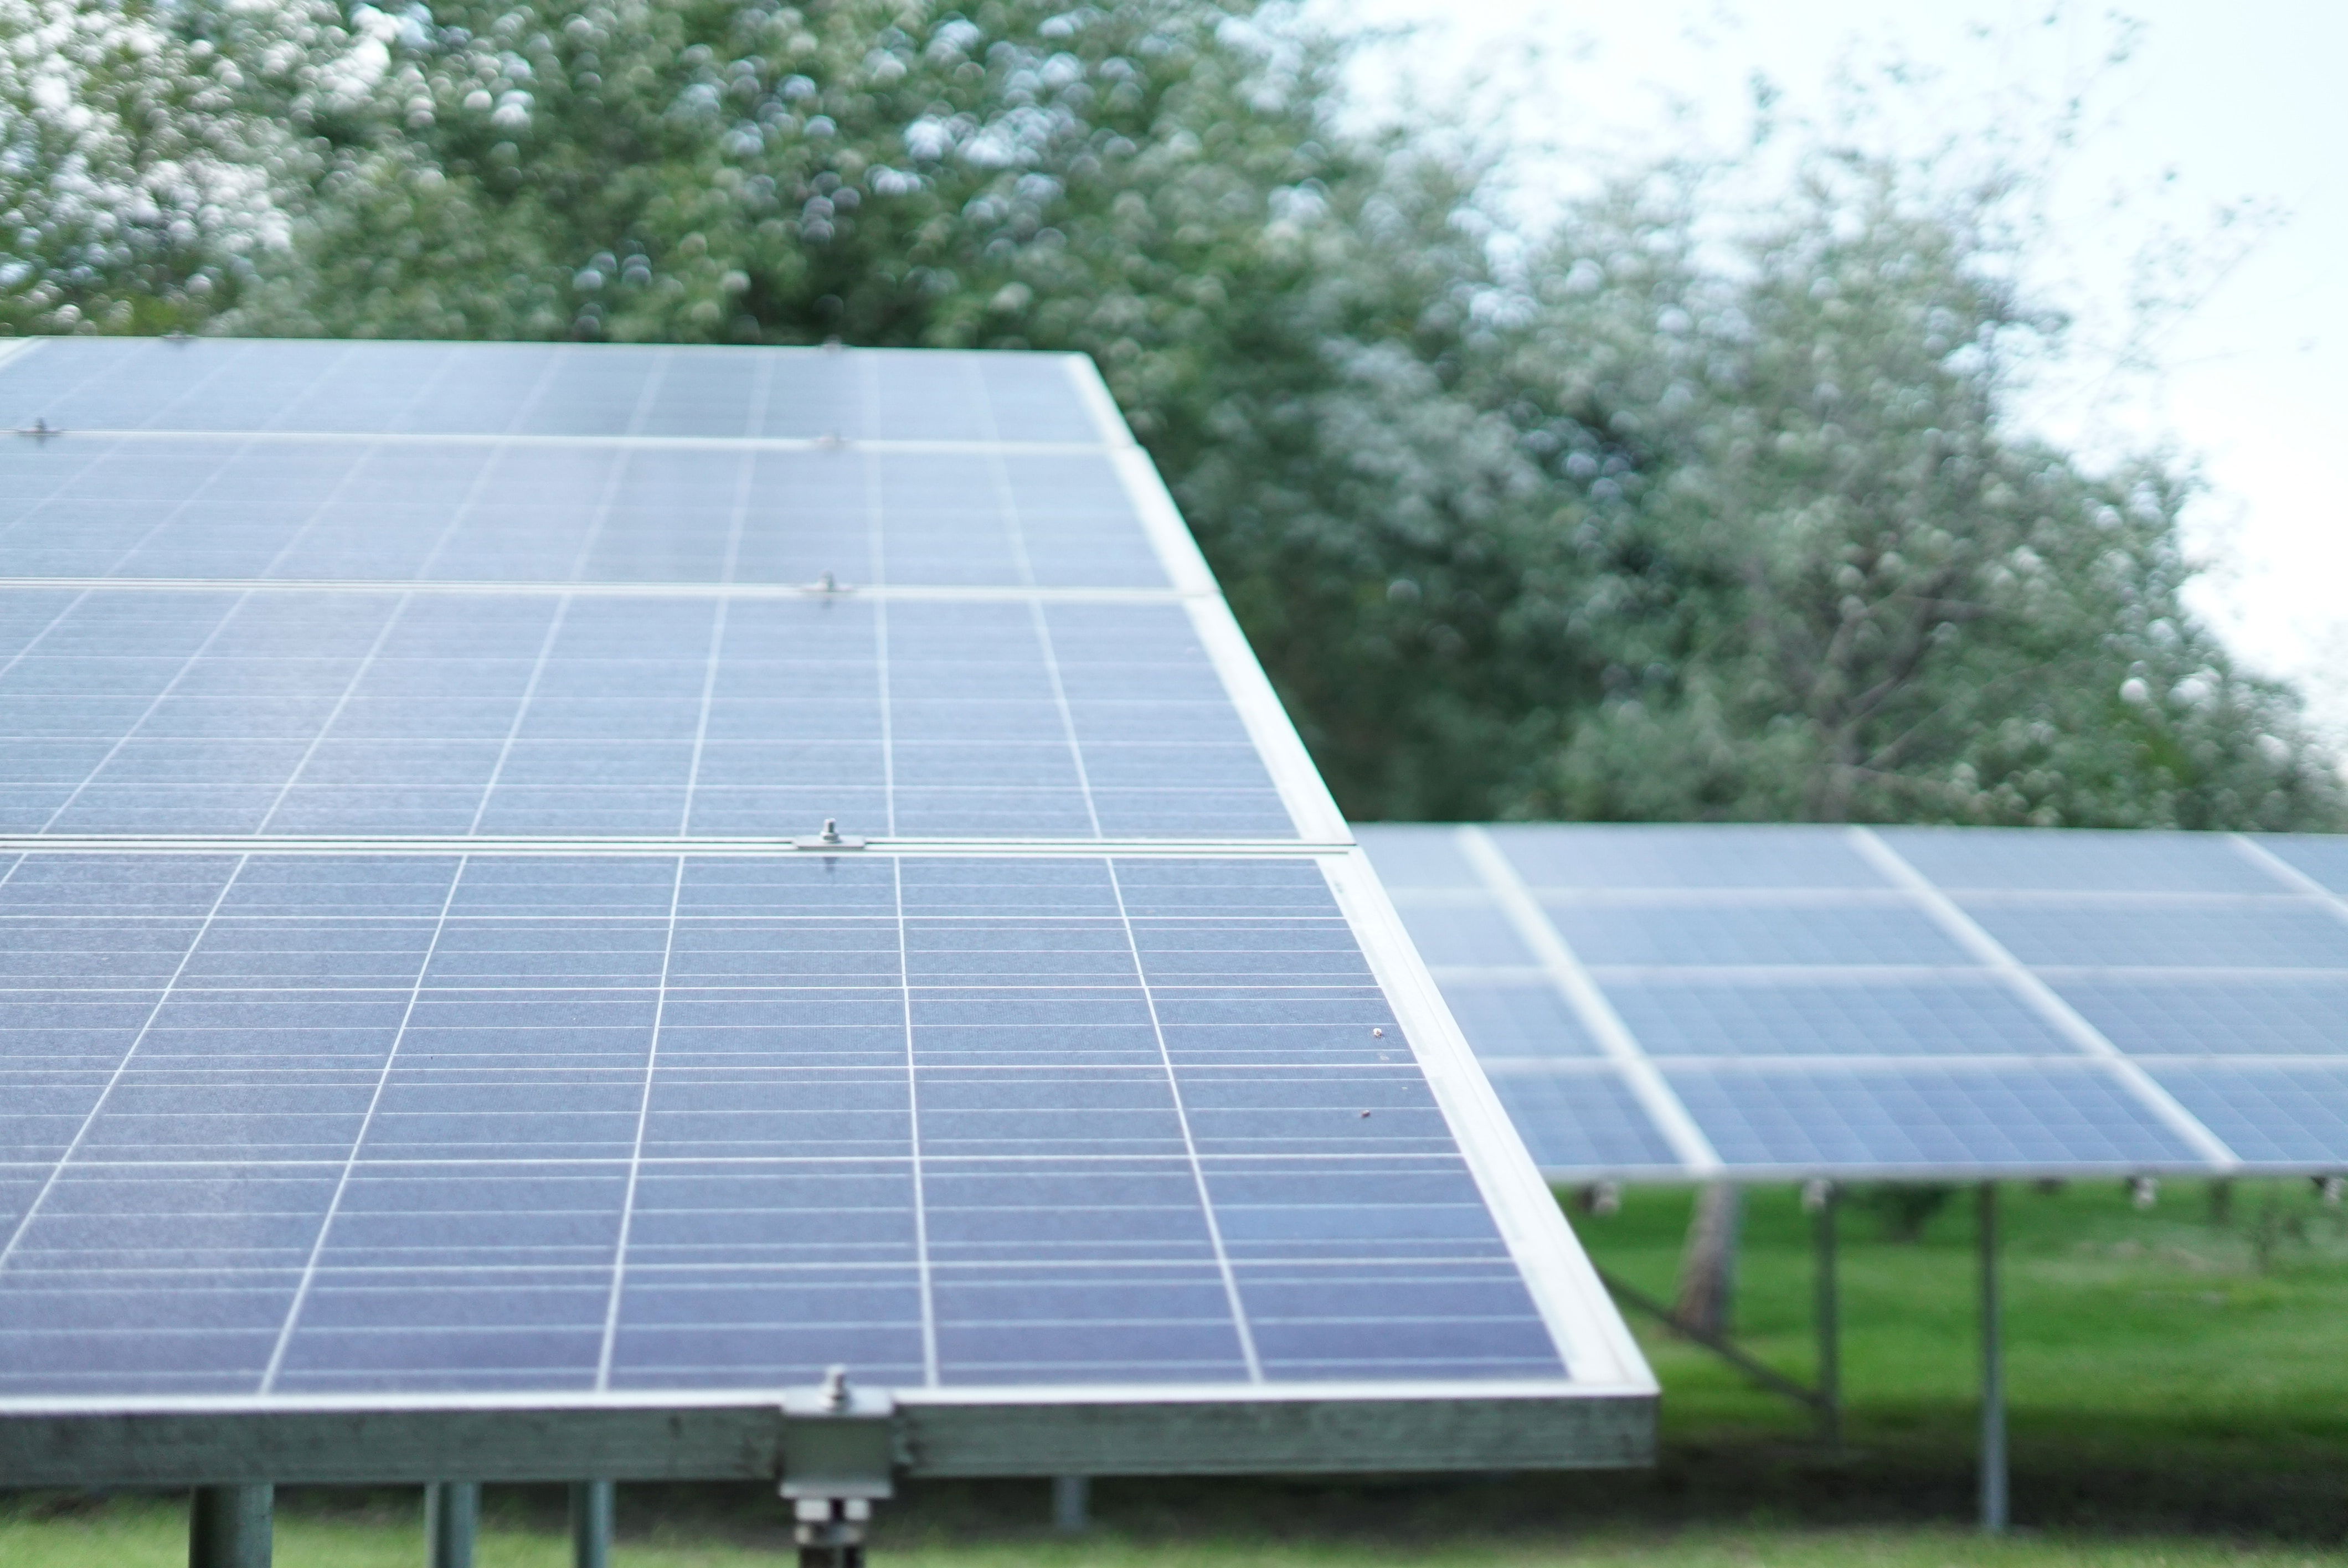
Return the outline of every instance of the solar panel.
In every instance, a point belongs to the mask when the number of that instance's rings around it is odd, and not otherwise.
[[[1558,1179],[1930,1175],[1943,1177],[2263,1169],[2333,1174],[2348,1165],[2348,905],[2335,890],[2341,845],[2316,837],[2028,830],[1508,825],[1487,827],[1368,826],[1360,831],[1462,1025],[1539,1161]],[[1477,966],[1460,955],[1495,950],[1537,957],[1515,969]],[[1497,919],[1515,937],[1505,949],[1488,934]]]
[[[1086,364],[1050,355],[71,340],[0,361],[0,405],[49,433],[1,449],[0,840],[0,1469],[26,1485],[445,1480],[455,1452],[478,1479],[806,1474],[820,1422],[885,1412],[891,1451],[929,1475],[1436,1468],[1633,1462],[1651,1443],[1653,1382],[1464,1046],[1164,497]],[[827,1406],[814,1389],[836,1365],[870,1393]]]

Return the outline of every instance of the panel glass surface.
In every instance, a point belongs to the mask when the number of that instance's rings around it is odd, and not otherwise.
[[[1787,903],[1725,898],[1708,903],[1618,905],[1544,900],[1544,907],[1555,928],[1581,960],[1591,966],[1969,966],[1970,956],[1920,910],[1901,903]]]
[[[0,576],[288,580],[813,584],[827,574],[845,585],[1164,589],[1168,579],[1107,457],[1102,453],[911,452],[433,442],[138,440],[90,436],[0,446]]]
[[[1903,859],[1944,890],[2261,894],[2284,890],[2271,874],[2254,864],[2224,835],[2139,831],[1917,828],[1884,828],[1876,831]]]
[[[2336,895],[2348,895],[2348,838],[2338,836],[2295,835],[2260,835],[2254,840],[2262,848]]]
[[[2011,905],[1977,899],[1960,901],[1979,924],[2025,964],[2048,967],[2304,968],[2348,968],[2348,921],[2307,901],[2278,898],[2198,904],[2152,903],[2117,907],[2103,902],[2072,904],[2052,899]]]
[[[1525,882],[1534,886],[1581,889],[1669,888],[1873,888],[1886,886],[1885,878],[1838,836],[1807,828],[1767,826],[1572,825],[1497,825],[1488,831]]]
[[[1294,827],[1181,606],[962,602],[896,606],[844,599],[128,589],[0,591],[0,829],[18,833],[788,835],[813,832],[829,816],[850,835],[930,836],[1293,836]]]
[[[2102,1069],[2090,1064],[1968,1068],[1920,1063],[1898,1066],[1674,1068],[1665,1075],[1723,1160],[1735,1166],[1809,1170],[1845,1167],[1993,1171],[2199,1163],[2193,1152]]]
[[[2348,1172],[2348,1061],[2323,1064],[2257,1065],[2233,1062],[2155,1064],[2154,1076],[2192,1113],[2219,1135],[2247,1163]]]
[[[1435,825],[1398,824],[1355,824],[1356,837],[1369,856],[1383,883],[1390,889],[1465,890],[1480,888],[1483,884],[1461,849],[1457,829]]]
[[[1489,1214],[1318,868],[1309,861],[842,857],[34,855],[5,866],[0,1032],[0,1393],[293,1392],[765,1389],[813,1382],[831,1362],[893,1386],[1559,1377],[1563,1371]]]
[[[2101,1041],[2147,1068],[2223,1143],[2254,1164],[2324,1171],[2342,1158],[2343,1074],[2348,1074],[2348,916],[2260,857],[2262,849],[2324,886],[2348,888],[2348,842],[2321,836],[1940,828],[1876,829],[1883,842],[2048,989],[1958,941],[1933,918],[1929,897],[1881,882],[1848,828],[1508,824],[1480,829],[1501,850],[1607,999],[1625,1048],[1655,1061],[1731,1171],[1766,1175],[1929,1168],[1955,1173],[2193,1165],[2198,1158],[2169,1121],[2176,1109],[2127,1073],[2094,1061]],[[1400,902],[1478,1055],[1520,1064],[1550,1055],[1568,1079],[1595,1043],[1561,993],[1464,958],[1480,939],[1445,921],[1444,907],[1480,883],[1457,828],[1381,826],[1363,835],[1392,879],[1431,889]],[[1512,1082],[1502,1092],[1529,1144],[1574,1152],[1544,1162],[1584,1175],[1605,1173],[1585,1106]],[[1618,1174],[1652,1169],[1626,1154]]]
[[[1594,1058],[1601,1053],[1569,1004],[1545,979],[1504,982],[1462,978],[1438,971],[1437,978],[1455,1018],[1472,1049],[1485,1061],[1554,1058]]]
[[[1563,1072],[1500,1069],[1490,1073],[1492,1084],[1539,1166],[1556,1173],[1663,1172],[1676,1170],[1678,1160],[1631,1091],[1610,1069]]]
[[[1603,987],[1617,1013],[1649,1054],[1660,1057],[1892,1056],[1896,1057],[2077,1056],[2078,1050],[2002,983],[1992,979],[1894,981],[1773,979],[1760,982],[1676,978],[1668,981],[1610,979]]]
[[[1431,966],[1532,967],[1538,962],[1510,920],[1488,900],[1453,897],[1437,900],[1405,895],[1398,899],[1397,908],[1420,953]]]
[[[2199,979],[2158,976],[2057,978],[2053,983],[2059,993],[2120,1050],[2137,1056],[2329,1055],[2348,1058],[2348,977],[2280,975]]]
[[[0,366],[0,424],[20,429],[42,419],[51,429],[784,438],[1097,443],[1101,437],[1061,355],[937,351],[704,348],[668,346],[71,338],[45,340]]]

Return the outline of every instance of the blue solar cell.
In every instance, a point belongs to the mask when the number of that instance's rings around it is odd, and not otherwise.
[[[1611,979],[1603,989],[1645,1051],[1659,1057],[1854,1056],[1959,1057],[1991,1055],[2076,1055],[2078,1050],[2000,981],[1983,979],[1778,981],[1732,984],[1710,979],[1664,982]]]
[[[1384,884],[1391,890],[1461,890],[1483,887],[1483,883],[1462,852],[1456,828],[1433,825],[1400,824],[1355,824],[1355,835],[1369,856]]]
[[[0,1274],[0,1391],[582,1390],[807,1382],[844,1358],[878,1382],[1215,1380],[1273,1378],[1558,1377],[1556,1352],[1316,865],[1258,860],[456,856],[25,856],[0,880],[13,988],[0,1020],[0,1198],[14,1241]],[[136,1337],[145,1321],[170,1323],[168,1357]],[[114,1321],[78,1311],[104,1296]]]
[[[1837,830],[1770,826],[1560,825],[1509,824],[1491,827],[1490,835],[1524,880],[1536,887],[1586,889],[1671,888],[1879,888],[1888,883]]]
[[[1668,1069],[1667,1079],[1725,1162],[1750,1168],[1952,1171],[2024,1171],[2081,1167],[2114,1169],[2199,1163],[2193,1151],[2099,1066],[2085,1063],[1979,1068],[1919,1063],[1878,1067],[1776,1066]]]
[[[1964,901],[1974,919],[2025,964],[2053,967],[2312,968],[2348,968],[2348,921],[2307,902],[2276,898],[2195,904],[2067,904],[2058,901],[2005,904],[1976,899]]]
[[[1676,1170],[1681,1161],[1627,1087],[1612,1071],[1546,1071],[1511,1068],[1490,1072],[1492,1085],[1539,1167],[1552,1173],[1610,1173]]]
[[[1488,902],[1429,901],[1405,897],[1397,908],[1424,960],[1436,967],[1534,967],[1538,961],[1508,917]]]
[[[2150,975],[2126,979],[2064,978],[2054,982],[2061,995],[2120,1050],[2144,1056],[2348,1055],[2348,979],[2283,974],[2250,979],[2199,980]]]
[[[1902,965],[1971,966],[1974,960],[1921,911],[1900,902],[1787,903],[1724,899],[1707,904],[1623,905],[1550,902],[1545,907],[1559,933],[1584,963],[1594,966],[1797,966]]]
[[[2348,894],[2348,845],[2338,835],[2257,835],[2254,843],[2335,894]]]
[[[2305,1169],[2311,1165],[2348,1170],[2348,1062],[2319,1064],[2162,1063],[2152,1067],[2153,1076],[2245,1162]]]
[[[1921,827],[1877,830],[1885,842],[1927,878],[1950,890],[2183,893],[2270,893],[2281,890],[2276,877],[2247,858],[2227,835],[2166,832]]]
[[[1545,980],[1526,984],[1505,984],[1455,978],[1443,980],[1444,996],[1471,1048],[1486,1061],[1530,1058],[1587,1058],[1601,1054],[1582,1024],[1553,986]]]

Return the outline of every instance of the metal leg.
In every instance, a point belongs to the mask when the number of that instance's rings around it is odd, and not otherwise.
[[[1062,1533],[1082,1533],[1089,1528],[1089,1477],[1079,1475],[1055,1476],[1053,1482],[1053,1508],[1055,1528]]]
[[[1832,1183],[1822,1183],[1815,1210],[1816,1263],[1816,1304],[1818,1414],[1820,1441],[1830,1450],[1839,1450],[1843,1441],[1840,1384],[1838,1227],[1838,1191]]]
[[[2009,1484],[2005,1401],[2002,1356],[2001,1303],[1998,1273],[1997,1194],[1995,1183],[1983,1182],[1979,1189],[1979,1227],[1982,1364],[1982,1376],[1980,1509],[1982,1529],[1988,1533],[2003,1533],[2009,1523]]]
[[[272,1568],[273,1525],[273,1487],[268,1484],[197,1487],[191,1496],[189,1568]]]
[[[573,1568],[610,1568],[616,1484],[609,1481],[572,1482],[570,1488],[570,1519]]]
[[[439,1482],[427,1486],[425,1522],[427,1568],[473,1568],[480,1496],[479,1483]]]
[[[872,1509],[870,1500],[804,1498],[794,1501],[799,1568],[863,1568],[865,1542]]]

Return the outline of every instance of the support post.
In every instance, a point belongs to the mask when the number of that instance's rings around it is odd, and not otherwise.
[[[272,1568],[273,1530],[273,1486],[264,1483],[197,1487],[191,1494],[189,1552],[189,1568]]]
[[[427,1486],[425,1522],[427,1568],[473,1568],[481,1491],[478,1482],[436,1482]]]
[[[1081,1475],[1062,1475],[1053,1478],[1053,1512],[1055,1527],[1059,1532],[1070,1534],[1082,1533],[1089,1528],[1089,1477]]]
[[[1815,1315],[1818,1341],[1817,1364],[1818,1418],[1820,1441],[1830,1450],[1839,1450],[1843,1442],[1840,1365],[1838,1234],[1838,1189],[1832,1182],[1820,1182],[1814,1214],[1816,1246]]]
[[[1979,1188],[1979,1226],[1982,1339],[1982,1372],[1980,1507],[1981,1526],[1985,1533],[2004,1533],[2009,1522],[2009,1484],[2005,1397],[2002,1349],[2001,1304],[1998,1268],[1997,1191],[1995,1183],[1983,1182]]]
[[[610,1568],[615,1499],[615,1483],[608,1480],[574,1482],[570,1486],[569,1509],[573,1568]]]

